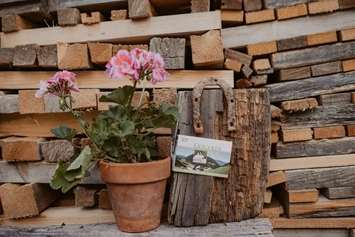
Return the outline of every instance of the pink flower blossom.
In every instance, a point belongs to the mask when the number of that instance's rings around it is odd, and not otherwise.
[[[152,84],[154,85],[158,82],[164,82],[170,74],[166,71],[164,69],[158,68],[157,69],[153,69],[151,76],[152,80]]]
[[[110,76],[110,78],[122,78],[126,76],[127,74],[131,75],[135,73],[135,71],[133,67],[134,59],[131,55],[127,50],[119,50],[116,56],[112,57],[110,61],[106,66],[107,70],[106,69],[105,74]]]

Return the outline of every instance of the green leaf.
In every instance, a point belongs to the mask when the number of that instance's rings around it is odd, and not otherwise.
[[[67,169],[65,175],[64,173],[65,178],[69,181],[73,181],[78,179],[82,180],[81,179],[85,177],[85,173],[89,165],[93,155],[92,155],[90,147],[87,145],[80,154],[70,165]]]
[[[135,130],[135,126],[134,122],[126,120],[124,121],[120,124],[121,136],[125,136],[130,134],[134,132]]]
[[[107,121],[107,124],[110,124],[114,122],[119,123],[123,120],[124,116],[124,109],[122,106],[118,105],[116,106],[109,106],[109,109],[106,111],[101,112],[98,118]]]
[[[107,137],[108,133],[107,123],[103,120],[99,119],[95,119],[91,126],[91,136],[95,141],[97,144],[102,145],[104,141]]]
[[[122,88],[123,87],[118,87],[117,89],[105,96],[101,96],[99,100],[101,102],[111,102],[119,104],[124,106],[127,104],[128,104],[130,96],[133,96],[135,89],[131,86],[130,86],[127,85]]]
[[[69,163],[62,160],[58,160],[56,170],[53,176],[50,184],[51,188],[57,190],[61,188],[61,190],[64,194],[65,193],[71,189],[73,187],[78,184],[81,180],[77,180],[69,181],[64,176],[66,171],[69,166]]]
[[[67,140],[70,142],[72,142],[72,140],[78,131],[76,129],[70,128],[64,125],[60,125],[56,128],[51,129],[51,131],[56,137]]]
[[[107,152],[110,156],[115,157],[120,157],[123,153],[121,146],[122,146],[120,138],[118,136],[112,135],[113,136],[108,136],[108,137],[104,142],[102,148],[105,152]]]
[[[180,119],[181,115],[179,111],[178,107],[174,106],[175,105],[166,104],[162,103],[160,107],[160,111],[165,115],[171,115],[176,119]]]
[[[83,128],[88,129],[90,125],[89,126],[88,122],[83,119],[78,119],[78,121],[82,127],[85,127]]]

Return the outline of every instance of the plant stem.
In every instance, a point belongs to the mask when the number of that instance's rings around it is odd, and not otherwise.
[[[137,110],[141,105],[141,104],[144,94],[146,86],[146,80],[144,76],[143,81],[143,87],[140,98],[139,103],[137,107]]]
[[[132,98],[133,100],[134,93],[136,89],[136,87],[138,80],[135,80],[133,84],[133,92],[130,97],[129,104],[129,108],[131,106]]]

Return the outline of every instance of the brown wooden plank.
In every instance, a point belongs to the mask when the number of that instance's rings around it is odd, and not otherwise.
[[[8,15],[2,16],[1,27],[2,25],[2,31],[5,32],[11,32],[21,30],[29,29],[38,27],[37,25],[23,18],[18,15],[14,14],[12,14]]]
[[[286,177],[284,172],[282,171],[279,171],[275,172],[270,172],[268,177],[268,181],[266,185],[266,187],[270,187],[278,184],[286,182]]]
[[[249,12],[257,11],[262,9],[262,0],[243,0],[244,10],[244,11]]]
[[[243,0],[221,0],[221,9],[234,10],[242,10],[242,6]]]
[[[309,229],[319,229],[323,228],[328,229],[337,229],[346,228],[344,229],[352,228],[355,224],[355,218],[351,217],[347,218],[315,218],[297,219],[279,218],[270,220],[272,224],[275,229],[298,229],[302,228]]]
[[[281,102],[281,109],[285,111],[304,111],[307,109],[312,109],[318,106],[318,101],[314,98],[307,98],[305,99],[295,100],[289,101],[285,101]]]
[[[156,13],[153,7],[149,1],[150,0],[128,0],[128,8],[129,18],[132,19],[136,19],[152,17],[152,16],[156,15]]]
[[[99,187],[79,186],[74,189],[75,201],[75,206],[78,207],[93,207],[98,205],[98,192],[100,188]]]
[[[220,10],[221,16],[222,26],[224,27],[228,27],[233,26],[242,25],[244,20],[244,11],[228,10],[222,10],[224,9]]]
[[[6,65],[7,66],[11,65],[13,60],[14,54],[14,48],[0,48],[0,65],[2,66]]]
[[[339,0],[339,8],[342,9],[354,8],[355,6],[355,2],[351,0]]]
[[[282,206],[278,201],[276,198],[272,198],[272,200],[270,204],[264,204],[263,210],[262,213],[257,217],[262,218],[267,218],[272,219],[277,218],[284,213],[283,207]]]
[[[2,158],[7,161],[38,161],[43,159],[40,155],[40,143],[46,140],[44,138],[30,137],[9,137],[0,140],[0,145],[2,149]]]
[[[348,104],[351,103],[351,93],[335,93],[337,94],[321,95],[319,97],[319,105],[323,106],[336,105]]]
[[[355,198],[355,187],[334,187],[332,188],[325,188],[320,190],[321,193],[329,199],[338,199],[351,198]]]
[[[310,3],[308,5],[308,10],[309,14],[316,14],[332,12],[339,9],[339,4],[338,0],[325,0],[327,1],[322,1]]]
[[[270,9],[265,9],[267,10],[263,10],[252,12],[246,12],[245,15],[245,23],[248,24],[259,23],[264,22],[271,21],[275,20],[275,15],[274,10]]]
[[[111,11],[111,15],[110,19],[113,21],[121,20],[125,20],[127,17],[127,10],[125,9],[121,10],[113,10]]]
[[[210,10],[210,1],[208,0],[191,0],[191,13],[202,12],[206,12]]]
[[[306,16],[308,13],[307,4],[297,4],[299,5],[292,6],[276,9],[276,15],[278,20],[282,20],[299,17],[304,16]]]
[[[332,31],[330,32],[320,33],[309,35],[307,37],[307,42],[308,46],[312,46],[324,44],[337,42],[337,33],[336,31]]]
[[[306,141],[311,140],[313,137],[313,133],[311,129],[309,128],[305,128],[305,129],[287,130],[282,130],[281,133],[281,140],[286,143],[287,142]]]
[[[283,187],[280,187],[283,185],[281,185],[275,191],[285,205],[288,205],[292,203],[310,203],[318,201],[318,190],[316,189],[293,190],[288,190]]]
[[[58,68],[62,70],[88,69],[92,68],[92,64],[91,63],[87,44],[79,44],[77,43],[73,44],[69,44],[58,42],[57,45],[57,50]]]
[[[75,152],[75,148],[74,147],[69,141],[63,140],[54,140],[50,141],[45,141],[41,142],[40,146],[41,154],[43,157],[45,162],[49,162],[49,163],[53,162],[55,163],[59,160],[63,160],[68,161],[73,156]]]
[[[311,76],[311,71],[310,67],[301,67],[301,68],[283,69],[279,71],[278,80],[281,81],[297,80],[299,79],[310,78]]]
[[[80,15],[82,24],[87,25],[97,24],[98,23],[103,22],[105,21],[105,17],[99,12],[95,11],[96,12],[91,12],[91,16],[90,16],[86,13],[81,13]]]
[[[316,65],[311,66],[312,76],[319,76],[331,74],[341,72],[342,70],[342,65],[340,61],[337,61],[333,62]]]
[[[267,82],[268,76],[266,75],[260,75],[256,76],[251,76],[250,81],[253,86],[256,87],[262,86],[267,84]]]
[[[271,203],[272,198],[273,194],[271,190],[268,188],[267,188],[264,194],[264,205],[265,203],[267,204]]]
[[[100,65],[106,65],[110,60],[112,56],[112,44],[102,43],[88,43],[88,46],[90,54],[90,59],[92,63]]]
[[[340,138],[345,136],[345,127],[343,126],[333,126],[331,127],[315,128],[313,129],[314,133],[314,139],[323,139],[336,138]]]
[[[13,66],[22,67],[36,67],[38,66],[37,57],[37,49],[40,47],[36,44],[27,44],[29,45],[24,45],[16,46],[14,52],[13,63],[12,61]]]
[[[37,56],[38,64],[40,67],[51,68],[56,68],[58,67],[57,58],[57,45],[49,45],[45,46],[41,46],[41,47],[37,49]]]
[[[225,52],[225,58],[228,59],[234,60],[244,65],[250,66],[252,60],[252,56],[242,53],[232,49],[225,49],[224,54]]]
[[[296,37],[286,39],[278,40],[277,41],[277,45],[278,51],[287,51],[287,50],[303,48],[307,47],[307,40],[306,36],[300,36]]]

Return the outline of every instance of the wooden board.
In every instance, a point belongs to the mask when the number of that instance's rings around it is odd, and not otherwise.
[[[347,155],[322,156],[307,157],[301,158],[276,159],[271,159],[270,164],[270,171],[293,170],[302,169],[317,168],[334,167],[338,167],[355,165],[355,154],[349,154]]]
[[[315,218],[301,219],[297,219],[279,218],[270,220],[274,229],[297,229],[301,228],[310,229],[318,229],[322,228],[329,229],[354,228],[355,226],[355,220],[354,216],[349,218]]]
[[[268,181],[266,185],[266,187],[270,187],[278,184],[286,182],[286,177],[284,172],[282,171],[279,171],[275,172],[270,172],[268,177]]]
[[[319,95],[328,94],[353,90],[355,89],[355,72],[349,72],[345,73],[342,73],[331,75],[324,76],[301,80],[278,83],[268,85],[264,86],[269,89],[270,97],[270,101],[273,102],[300,99]],[[354,45],[354,51],[355,49],[355,43]]]
[[[306,229],[302,228],[294,229],[278,229],[274,228],[272,233],[276,236],[285,237],[283,236],[292,237],[320,237],[318,236],[327,237],[347,237],[349,232],[349,230],[345,229],[324,229],[326,228],[320,229]],[[309,220],[311,219],[306,219]]]
[[[207,12],[191,14],[186,14],[167,16],[153,17],[143,21],[134,21],[128,20],[103,22],[89,26],[83,25],[79,25],[71,27],[60,27],[42,28],[15,32],[11,34],[7,34],[1,33],[1,47],[12,47],[19,45],[34,43],[41,45],[55,44],[59,41],[65,43],[74,43],[100,41],[122,43],[128,43],[132,44],[136,42],[140,43],[147,42],[151,38],[155,36],[172,36],[185,37],[194,34],[200,34],[206,32],[211,29],[221,29],[221,24],[220,13],[216,11],[211,12]],[[111,29],[120,29],[118,32]],[[193,25],[188,23],[194,22]]]
[[[343,11],[341,12],[336,12],[331,14],[314,16],[310,17],[309,16],[305,17],[292,19],[284,21],[276,21],[252,25],[227,28],[222,29],[222,39],[224,48],[236,48],[245,46],[251,44],[265,42],[265,35],[267,35],[267,41],[279,40],[313,34],[355,27],[355,23],[353,20],[353,11]]]
[[[329,199],[336,199],[351,198],[355,198],[355,187],[335,187],[333,188],[329,188],[321,189],[321,193]]]
[[[319,197],[318,191],[317,189],[313,189],[295,190],[289,190],[285,189],[283,185],[281,185],[277,187],[274,192],[285,205],[289,205],[291,203],[310,203],[318,201],[318,195]]]
[[[263,0],[264,3],[266,8],[271,8],[271,9],[275,8],[279,8],[288,7],[304,3],[309,3],[317,0],[282,0],[284,1],[276,0]]]
[[[214,71],[206,70],[169,70],[170,75],[165,83],[159,83],[154,86],[150,83],[145,84],[147,88],[193,88],[199,81],[211,76],[213,76],[225,80],[230,86],[234,87],[233,70],[212,70]],[[54,72],[37,71],[33,72],[26,71],[16,72],[2,71],[0,74],[0,89],[39,89],[39,80],[47,80],[53,76]],[[132,83],[127,76],[123,79],[110,79],[108,76],[104,75],[104,71],[77,71],[75,72],[77,79],[76,84],[81,89],[88,88],[95,89],[114,89],[120,86],[131,85]],[[142,84],[136,86],[141,89]]]
[[[355,186],[355,178],[354,180],[355,172],[355,166],[348,166],[344,167],[339,167],[323,168],[311,169],[291,170],[285,171],[286,177],[287,177],[286,188],[289,190],[312,189],[315,188],[327,188],[336,187],[351,186]]]
[[[335,94],[323,95],[319,96],[319,103],[321,106],[336,105],[347,104],[351,103],[351,93],[337,93]]]
[[[278,217],[284,213],[283,207],[282,206],[278,201],[276,198],[273,198],[270,204],[264,204],[263,210],[261,214],[257,217],[262,218],[266,218],[273,219]]]
[[[222,114],[216,111],[221,111],[223,107],[218,102],[222,102],[221,90],[218,97],[215,91],[205,91],[202,96],[202,119],[205,123],[203,136],[223,140],[227,139],[225,136],[230,136],[228,140],[234,141],[234,146],[240,147],[240,152],[233,152],[228,179],[214,178],[210,177],[175,173],[173,177],[171,194],[169,201],[169,223],[179,226],[205,225],[209,223],[234,221],[259,215],[261,212],[266,182],[269,148],[270,120],[268,100],[266,91],[253,89],[254,90],[235,90],[237,118],[238,123],[236,132],[226,132],[226,120],[226,108]],[[179,92],[179,105],[182,109],[182,118],[179,124],[180,134],[189,135],[195,135],[192,130],[192,109],[191,93]],[[245,117],[246,109],[255,111]],[[252,200],[247,197],[255,196]],[[253,160],[257,156],[259,161]],[[246,143],[245,136],[249,137]],[[246,188],[252,185],[253,189]],[[247,169],[251,171],[250,177]],[[258,105],[253,101],[258,100]],[[258,151],[253,150],[258,146]]]

